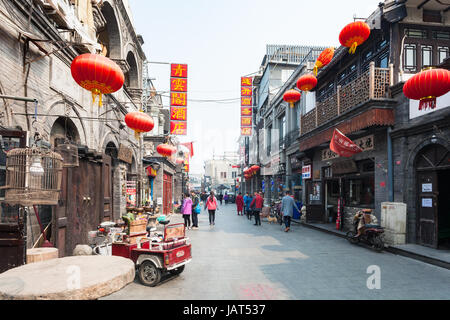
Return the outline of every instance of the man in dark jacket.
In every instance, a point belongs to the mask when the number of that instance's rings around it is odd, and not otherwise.
[[[251,208],[253,208],[253,212],[255,217],[255,226],[260,225],[261,225],[260,214],[263,206],[264,200],[258,192],[254,192],[255,196],[253,200],[250,205]]]
[[[193,202],[192,207],[192,221],[193,225],[192,229],[198,229],[198,213],[195,212],[195,208],[196,208],[200,201],[199,197],[196,195],[194,191],[191,192],[191,197]]]

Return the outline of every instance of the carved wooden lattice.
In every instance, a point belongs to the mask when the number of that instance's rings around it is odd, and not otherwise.
[[[343,113],[352,108],[364,102],[369,100],[369,70],[359,77],[345,86],[341,87],[339,92],[340,96],[340,113]]]
[[[313,109],[304,115],[301,119],[301,133],[304,134],[312,130],[316,127],[315,118],[316,115],[315,112],[317,110]]]
[[[324,123],[325,123],[338,115],[337,100],[337,95],[335,92],[333,95],[321,102],[317,102],[318,120],[318,126],[319,126]]]
[[[375,68],[374,77],[375,77],[374,86],[374,93],[373,97],[376,99],[385,98],[389,97],[387,95],[388,88],[390,84],[390,70],[387,68]]]

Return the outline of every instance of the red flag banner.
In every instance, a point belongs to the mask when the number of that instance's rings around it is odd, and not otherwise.
[[[190,152],[189,156],[192,158],[194,156],[193,143],[194,142],[189,142],[185,143],[179,143],[182,145],[188,148],[189,150],[189,154]]]
[[[340,156],[345,157],[350,157],[357,153],[362,152],[363,150],[341,132],[337,129],[335,129],[330,143],[330,149],[334,152]]]

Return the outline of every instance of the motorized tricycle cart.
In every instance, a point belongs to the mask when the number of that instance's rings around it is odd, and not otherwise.
[[[168,272],[175,275],[183,272],[186,264],[191,261],[191,245],[188,238],[185,235],[185,228],[184,224],[174,224],[170,225],[166,225],[164,229],[164,236],[160,235],[149,236],[147,237],[145,233],[137,237],[131,237],[114,241],[112,245],[112,255],[121,256],[133,260],[136,266],[138,276],[142,284],[153,287],[157,285],[160,281],[163,273]]]

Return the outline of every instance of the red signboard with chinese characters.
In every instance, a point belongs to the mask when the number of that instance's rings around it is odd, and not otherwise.
[[[252,116],[252,107],[241,107],[241,116]]]
[[[341,132],[337,129],[335,129],[330,143],[330,149],[334,152],[340,156],[345,157],[350,157],[355,154],[363,151],[363,150]]]
[[[252,132],[252,128],[250,127],[241,127],[241,135],[244,136],[251,136]]]
[[[173,92],[187,92],[187,79],[179,78],[171,78],[170,86],[170,90]]]
[[[250,97],[241,97],[241,106],[252,106],[252,98]]]
[[[187,78],[187,64],[171,64],[171,77],[186,78]]]
[[[177,135],[187,135],[187,91],[188,85],[187,76],[188,64],[171,64],[170,93],[170,104],[171,108],[170,117],[171,120],[170,125],[170,134]]]
[[[187,95],[186,93],[176,92],[171,92],[170,97],[170,105],[173,106],[187,106]]]
[[[183,121],[187,121],[187,107],[171,107],[170,120]]]
[[[252,133],[253,103],[252,99],[253,95],[253,77],[241,77],[241,135],[246,136],[250,136]]]
[[[253,80],[252,77],[241,77],[241,87],[243,86],[247,86],[252,87],[253,84],[252,81]]]
[[[241,127],[245,127],[249,126],[250,128],[252,125],[252,117],[241,117]]]
[[[171,121],[170,124],[170,134],[175,135],[186,135],[187,133],[187,122],[185,121]]]
[[[252,88],[253,87],[241,87],[241,96],[248,96],[246,97],[250,96],[251,97],[253,95]]]

